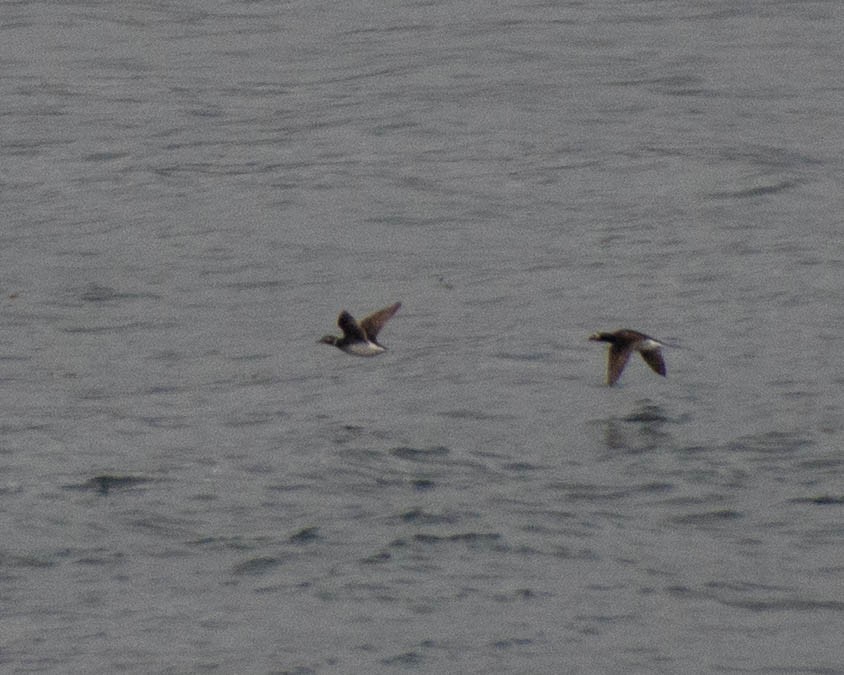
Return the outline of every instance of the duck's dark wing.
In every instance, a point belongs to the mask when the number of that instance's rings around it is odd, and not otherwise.
[[[358,323],[348,312],[344,310],[340,314],[337,322],[344,334],[345,339],[356,341],[366,341],[366,336],[363,329]]]
[[[641,350],[640,353],[645,362],[649,365],[651,369],[662,376],[666,376],[667,370],[660,348],[652,348],[654,349]]]
[[[401,302],[396,302],[395,304],[375,312],[369,315],[360,321],[360,326],[368,339],[374,341],[378,333],[386,323],[398,310],[401,306]]]
[[[621,346],[614,344],[610,346],[608,355],[607,383],[611,385],[616,383],[620,377],[631,355],[631,348],[628,346]]]

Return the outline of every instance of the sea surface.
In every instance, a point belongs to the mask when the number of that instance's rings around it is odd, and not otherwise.
[[[232,1],[3,2],[0,8],[0,670],[4,673],[756,673],[844,674],[844,6],[839,0],[518,2]],[[397,301],[404,305],[379,335],[388,352],[366,360],[318,343],[344,308],[358,317]],[[605,386],[606,348],[587,336],[625,326],[665,341],[666,379],[634,356],[617,387]]]

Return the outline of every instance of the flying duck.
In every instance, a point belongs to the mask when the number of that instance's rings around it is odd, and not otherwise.
[[[666,368],[661,351],[663,344],[651,337],[640,332],[628,329],[623,329],[612,332],[600,332],[590,335],[589,340],[609,343],[607,377],[607,384],[612,385],[618,381],[633,351],[637,351],[652,370],[662,376],[666,376]]]
[[[398,310],[402,306],[399,301],[390,306],[372,313],[358,322],[345,309],[340,313],[337,323],[343,333],[342,337],[327,335],[321,338],[319,342],[335,346],[348,354],[359,356],[374,356],[383,352],[387,349],[376,341],[377,334],[384,325]]]

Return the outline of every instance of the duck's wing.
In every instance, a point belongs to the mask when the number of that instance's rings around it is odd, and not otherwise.
[[[620,377],[631,355],[631,348],[628,346],[621,346],[614,344],[610,346],[608,355],[607,383],[611,385],[615,384]]]
[[[344,333],[344,337],[351,340],[355,340],[366,341],[366,335],[360,324],[345,310],[340,313],[337,321],[338,325]]]
[[[374,341],[378,333],[386,323],[398,310],[401,306],[401,302],[397,302],[392,305],[383,309],[377,311],[369,315],[360,321],[360,326],[368,339]]]
[[[661,351],[659,347],[644,349],[640,350],[640,353],[645,362],[649,365],[651,369],[662,376],[666,376],[667,370]]]

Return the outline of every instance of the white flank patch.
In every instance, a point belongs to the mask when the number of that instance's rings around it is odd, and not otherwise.
[[[356,342],[346,347],[346,351],[351,354],[359,356],[373,356],[381,353],[385,351],[385,349],[371,342]]]

